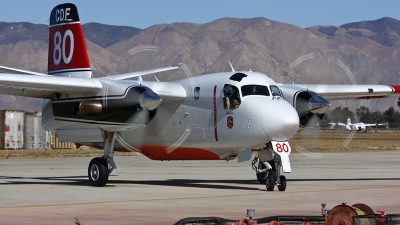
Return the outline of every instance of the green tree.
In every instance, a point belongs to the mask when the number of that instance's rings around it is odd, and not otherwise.
[[[389,127],[391,128],[395,128],[400,127],[400,112],[396,111],[393,107],[391,107],[383,113],[385,120],[389,123]]]
[[[339,106],[328,112],[325,115],[323,124],[334,122],[334,123],[339,122],[346,123],[348,118],[350,117],[351,120],[354,121],[354,113],[351,111],[350,111],[348,107],[345,107],[343,108]]]
[[[368,123],[372,123],[372,118],[369,108],[368,108],[364,106],[359,107],[361,108],[356,109],[356,114],[360,122]]]
[[[371,115],[371,120],[372,118],[371,122],[367,122],[370,123],[383,123],[387,122],[382,112],[378,111],[374,112],[372,112]]]
[[[339,106],[327,113],[327,117],[325,118],[329,119],[329,122],[339,122],[346,123],[348,118],[350,117],[350,118],[353,122],[355,118],[353,112],[348,109],[350,108],[346,107],[342,108]]]
[[[399,96],[397,103],[397,104],[400,109],[400,98]]]

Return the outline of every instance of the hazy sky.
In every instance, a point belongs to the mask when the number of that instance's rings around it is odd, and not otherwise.
[[[390,17],[400,20],[400,1],[390,0],[379,1],[365,0],[338,0],[332,1],[314,0],[290,1],[278,0],[274,1],[260,0],[148,0],[115,1],[107,0],[73,0],[69,1],[49,0],[34,1],[30,0],[2,0],[0,4],[0,21],[11,22],[27,22],[43,24],[48,24],[49,13],[56,4],[67,2],[71,2],[77,5],[82,23],[95,22],[113,25],[125,25],[140,28],[145,28],[155,24],[181,22],[206,23],[223,17],[246,18],[263,17],[273,20],[293,24],[303,28],[315,25],[333,25],[338,26],[345,23],[379,19],[383,17]]]

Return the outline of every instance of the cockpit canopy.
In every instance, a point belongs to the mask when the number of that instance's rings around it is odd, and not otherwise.
[[[241,103],[241,98],[249,96],[263,96],[271,98],[276,96],[283,97],[281,90],[276,86],[274,81],[265,75],[258,73],[252,73],[251,75],[240,72],[237,72],[229,78],[231,84],[225,84],[223,90],[223,95],[224,109],[235,109],[239,107]]]

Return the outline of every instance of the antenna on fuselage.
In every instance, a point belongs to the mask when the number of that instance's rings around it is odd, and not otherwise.
[[[229,59],[228,61],[232,70],[232,72],[235,72],[235,70],[232,65]]]

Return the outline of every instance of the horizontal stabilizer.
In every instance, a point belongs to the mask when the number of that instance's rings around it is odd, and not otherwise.
[[[34,75],[49,76],[49,75],[41,73],[39,73],[31,71],[23,70],[9,67],[1,66],[0,67],[0,73],[18,74],[27,74]]]

